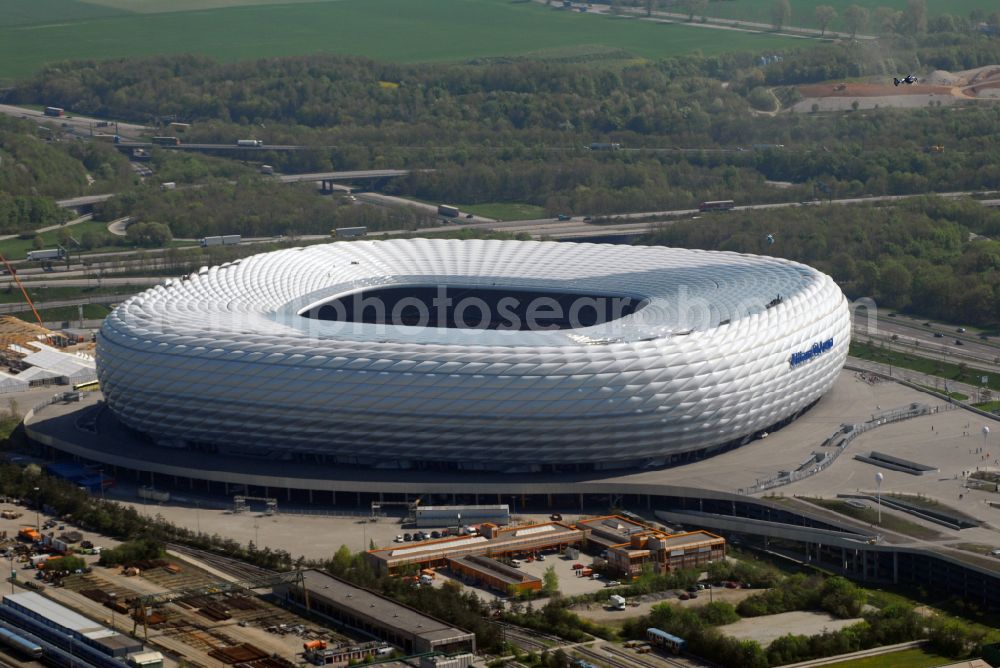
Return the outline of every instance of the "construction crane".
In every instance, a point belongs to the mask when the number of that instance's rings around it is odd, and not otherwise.
[[[15,270],[4,256],[0,253],[0,259],[20,289],[26,302],[30,307],[40,326],[44,327],[42,320],[27,292],[23,285],[20,281]]]

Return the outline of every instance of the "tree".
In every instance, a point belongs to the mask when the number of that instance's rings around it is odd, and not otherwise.
[[[927,11],[926,0],[908,0],[906,10],[903,15],[903,23],[906,30],[913,33],[923,33],[927,32]]]
[[[818,5],[815,9],[815,14],[816,20],[821,29],[821,37],[825,35],[826,30],[830,24],[837,16],[835,9],[831,6],[827,5]]]
[[[546,569],[543,575],[543,581],[542,592],[547,595],[551,596],[557,593],[559,585],[558,576],[555,571],[555,567],[550,565]]]
[[[877,31],[882,34],[890,34],[895,32],[900,23],[902,12],[891,7],[880,6],[875,9],[874,18],[875,26]]]
[[[792,12],[789,0],[775,0],[772,10],[772,24],[775,30],[781,30],[784,25],[790,21]]]
[[[851,34],[852,39],[856,37],[857,33],[867,25],[869,17],[869,13],[867,9],[858,5],[850,5],[844,12],[844,20]]]
[[[143,247],[163,247],[169,244],[173,238],[169,227],[161,223],[151,222],[147,223],[135,223],[129,226],[126,230],[126,240],[133,244]]]
[[[35,235],[32,239],[32,245],[31,243],[33,249],[38,250],[44,248],[44,240],[41,235]]]

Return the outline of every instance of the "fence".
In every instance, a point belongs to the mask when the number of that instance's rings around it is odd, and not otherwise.
[[[818,452],[813,454],[816,459],[814,466],[808,466],[808,460],[792,471],[781,471],[774,477],[758,481],[754,485],[736,490],[739,495],[750,495],[802,480],[826,469],[846,450],[848,445],[857,437],[877,427],[916,417],[957,409],[955,405],[932,406],[918,403],[912,403],[904,407],[882,411],[872,416],[870,420],[862,424],[845,424],[824,442],[824,446],[837,442],[833,449],[817,457]],[[840,442],[835,441],[842,435]]]

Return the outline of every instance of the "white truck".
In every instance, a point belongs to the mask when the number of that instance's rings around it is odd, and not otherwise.
[[[263,164],[260,168],[260,173],[267,175],[274,175],[274,166]]]
[[[214,236],[202,238],[199,242],[201,247],[221,246],[230,245],[238,245],[241,241],[241,235],[225,235],[221,236]]]
[[[58,248],[54,249],[49,249],[28,251],[26,255],[26,260],[31,261],[35,261],[55,259],[60,259],[65,257],[65,250],[62,248]]]
[[[617,610],[625,610],[626,606],[626,599],[619,595],[612,595],[609,600],[612,609]]]
[[[259,147],[263,146],[263,141],[256,139],[241,139],[236,141],[236,145],[240,147]]]
[[[138,490],[138,496],[144,499],[165,502],[170,500],[170,493],[166,491],[157,490],[151,487],[145,486],[140,486]]]

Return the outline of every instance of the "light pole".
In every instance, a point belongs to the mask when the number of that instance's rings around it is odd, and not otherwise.
[[[74,644],[74,638],[72,634],[68,634],[70,645],[70,657],[71,659],[70,668],[75,668],[75,660],[73,642]]]
[[[39,495],[40,489],[37,485],[33,489],[35,498],[36,514],[36,531],[40,532],[40,517],[39,510],[40,500]]]
[[[880,527],[881,523],[881,504],[880,489],[884,476],[881,472],[876,472],[875,478],[876,482],[877,490],[877,501],[878,515],[877,523]]]
[[[112,630],[116,630],[115,621],[115,613],[116,597],[116,593],[112,592],[109,592],[109,597],[111,601],[112,618],[111,623]]]
[[[200,502],[196,500],[195,502],[196,508],[196,516],[197,530],[199,537],[201,532],[200,527]]]

